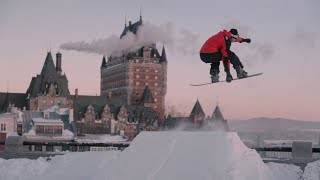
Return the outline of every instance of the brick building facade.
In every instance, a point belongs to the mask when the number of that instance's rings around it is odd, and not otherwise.
[[[162,118],[163,120],[165,108],[165,97],[167,90],[167,60],[164,46],[160,55],[156,47],[156,44],[150,44],[150,45],[141,47],[140,49],[134,52],[126,53],[119,57],[115,57],[109,56],[107,59],[103,57],[101,68],[101,85],[100,89],[101,95],[105,95],[108,96],[111,92],[113,97],[114,96],[120,97],[126,101],[128,105],[135,105],[139,104],[142,95],[147,85],[150,89],[154,102],[150,104],[145,104],[145,105],[154,109],[161,120]],[[142,19],[140,15],[140,20],[133,24],[130,21],[128,27],[126,24],[120,39],[129,31],[135,34],[140,26],[142,25]]]

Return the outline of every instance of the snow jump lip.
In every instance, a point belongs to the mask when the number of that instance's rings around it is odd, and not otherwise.
[[[217,82],[213,83],[209,82],[209,83],[193,84],[190,84],[190,86],[200,86],[212,84],[224,82],[226,82],[226,80],[224,80]],[[234,78],[233,81],[235,80],[239,80],[248,78],[261,75],[264,73],[256,73],[254,74],[249,75],[245,78],[240,78],[242,79],[236,78]]]

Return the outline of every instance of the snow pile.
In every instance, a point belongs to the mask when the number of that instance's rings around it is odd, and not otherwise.
[[[110,172],[106,179],[119,180],[137,179],[141,180],[148,179],[182,179],[186,180],[203,179],[236,180],[254,180],[275,179],[272,172],[262,161],[260,157],[255,150],[248,149],[241,141],[239,137],[236,133],[213,132],[190,132],[143,132],[138,135],[130,145],[109,168]]]
[[[63,180],[70,179],[84,180],[93,179],[103,179],[100,177],[96,177],[96,175],[102,172],[106,172],[105,166],[112,160],[116,158],[120,152],[111,151],[107,152],[88,152],[66,153],[65,155],[61,155],[53,157],[51,161],[46,161],[43,157],[36,160],[20,159],[16,159],[6,160],[0,159],[0,180],[40,180],[44,179],[49,180],[55,180],[59,179]]]
[[[313,162],[308,164],[305,168],[305,170],[303,176],[304,180],[319,180],[320,178],[320,160]]]
[[[122,152],[109,151],[105,152],[86,152],[68,153],[65,155],[55,156],[49,162],[42,158],[35,160],[18,159],[6,160],[0,159],[0,179],[12,180],[16,179],[23,180],[43,180],[70,179],[85,180],[89,179],[98,180],[156,180],[160,179],[171,180],[183,179],[184,180],[192,180],[196,179],[203,180],[298,180],[302,172],[298,167],[292,165],[278,164],[272,163],[264,164],[257,152],[246,147],[241,141],[239,137],[236,133],[217,132],[142,132],[136,137],[129,147]],[[310,175],[306,174],[306,177],[312,177],[319,172],[320,160],[311,165],[307,166]]]
[[[23,134],[25,136],[35,136],[36,134],[34,129],[30,129],[28,132]]]
[[[0,159],[0,179],[3,180],[22,180],[30,178],[31,179],[35,177],[40,177],[40,175],[44,173],[48,168],[49,164],[44,158],[39,158],[38,160],[18,159],[12,159],[8,160]]]
[[[277,177],[277,179],[288,180],[299,180],[303,173],[303,172],[300,167],[291,164],[287,164],[271,163],[267,163],[267,165],[273,172],[275,177]]]
[[[62,135],[63,136],[70,137],[68,138],[73,138],[74,137],[74,133],[67,129],[64,129]]]

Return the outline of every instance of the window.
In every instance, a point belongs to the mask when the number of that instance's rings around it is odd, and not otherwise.
[[[46,147],[46,151],[49,152],[53,152],[53,146],[51,145],[47,145]]]
[[[139,78],[141,76],[137,75],[136,74],[136,78]]]
[[[137,68],[136,71],[139,72],[140,70],[141,69]]]
[[[1,131],[6,131],[6,124],[1,124],[0,132]]]
[[[53,126],[45,126],[45,134],[53,134]]]
[[[154,101],[157,102],[157,99],[155,97]]]
[[[136,82],[137,87],[139,84],[139,82]]]
[[[54,126],[54,134],[62,134],[62,126]]]
[[[158,79],[158,76],[155,76],[155,79]]]
[[[157,95],[159,93],[155,92],[154,91],[154,95]]]
[[[35,145],[35,151],[42,151],[42,145]]]
[[[158,83],[155,83],[155,86],[158,86]]]
[[[155,73],[159,72],[157,71],[159,70],[155,70]]]
[[[20,135],[22,135],[22,124],[18,124],[17,127],[17,133]]]
[[[36,125],[36,134],[44,134],[44,126],[42,125]]]
[[[45,119],[49,119],[49,114],[47,113],[45,113]]]
[[[149,79],[149,77],[150,76],[146,75],[146,79]]]
[[[69,151],[69,146],[67,145],[63,145],[62,147],[62,151]]]

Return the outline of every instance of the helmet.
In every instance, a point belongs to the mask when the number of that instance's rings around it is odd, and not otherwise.
[[[232,28],[231,30],[230,28],[231,37],[235,39],[237,39],[239,36],[237,29]]]

